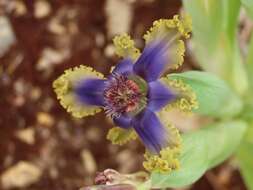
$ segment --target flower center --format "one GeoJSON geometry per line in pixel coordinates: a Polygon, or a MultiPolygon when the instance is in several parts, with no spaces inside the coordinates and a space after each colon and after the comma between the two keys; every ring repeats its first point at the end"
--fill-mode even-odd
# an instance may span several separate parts
{"type": "Polygon", "coordinates": [[[147,85],[145,81],[141,78],[137,76],[126,76],[117,74],[113,74],[112,78],[108,80],[107,86],[106,87],[104,91],[104,97],[106,105],[105,107],[106,113],[112,117],[118,117],[122,114],[126,113],[131,115],[135,115],[142,111],[146,104],[147,85]]]}

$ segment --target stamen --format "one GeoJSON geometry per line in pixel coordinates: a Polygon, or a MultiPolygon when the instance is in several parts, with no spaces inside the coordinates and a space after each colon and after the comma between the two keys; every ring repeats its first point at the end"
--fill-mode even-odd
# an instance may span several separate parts
{"type": "Polygon", "coordinates": [[[146,90],[147,89],[143,90],[143,86],[146,87],[145,81],[142,79],[138,79],[141,77],[136,76],[132,76],[130,77],[118,74],[119,73],[112,73],[112,77],[108,81],[106,85],[106,87],[104,91],[105,109],[105,113],[111,117],[116,118],[125,113],[131,114],[135,114],[140,112],[143,108],[146,103],[146,90]]]}

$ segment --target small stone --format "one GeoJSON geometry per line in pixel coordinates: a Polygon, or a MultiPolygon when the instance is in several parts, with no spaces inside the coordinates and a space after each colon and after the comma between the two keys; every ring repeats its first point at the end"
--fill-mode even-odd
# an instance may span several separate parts
{"type": "Polygon", "coordinates": [[[115,49],[113,45],[112,44],[108,44],[110,45],[107,45],[104,51],[105,56],[108,57],[112,57],[114,55],[115,51],[115,49]]]}
{"type": "Polygon", "coordinates": [[[54,64],[58,64],[65,60],[68,56],[69,58],[69,51],[67,50],[57,50],[50,48],[45,48],[42,52],[42,54],[40,58],[37,63],[36,68],[39,70],[46,70],[51,68],[54,64]]]}
{"type": "Polygon", "coordinates": [[[95,173],[97,169],[96,161],[95,160],[91,152],[87,149],[83,149],[81,152],[81,156],[82,162],[85,172],[90,173],[95,173]]]}
{"type": "Polygon", "coordinates": [[[98,33],[97,35],[96,33],[95,40],[96,44],[98,47],[102,47],[105,43],[105,38],[103,34],[102,33],[98,33]]]}
{"type": "Polygon", "coordinates": [[[35,87],[31,89],[30,94],[30,98],[35,101],[36,100],[38,100],[40,98],[42,93],[40,88],[36,87],[35,87]]]}
{"type": "Polygon", "coordinates": [[[32,184],[36,183],[40,178],[42,174],[42,172],[40,168],[39,168],[35,165],[29,162],[25,161],[20,161],[15,165],[9,168],[5,171],[3,173],[1,176],[1,183],[3,187],[3,188],[7,189],[14,188],[25,188],[32,184]]]}
{"type": "Polygon", "coordinates": [[[54,104],[54,100],[50,97],[46,97],[48,98],[45,98],[41,106],[41,109],[45,111],[43,112],[47,112],[50,111],[54,104]]]}
{"type": "Polygon", "coordinates": [[[131,159],[134,155],[132,154],[134,153],[127,149],[122,151],[118,153],[117,152],[116,160],[120,167],[119,166],[119,171],[123,173],[128,173],[134,170],[134,169],[138,163],[136,163],[137,161],[137,159],[131,159]]]}
{"type": "Polygon", "coordinates": [[[23,2],[19,0],[18,0],[14,2],[13,3],[14,6],[13,9],[15,16],[22,16],[26,14],[27,13],[27,9],[24,3],[25,2],[23,2]]]}
{"type": "Polygon", "coordinates": [[[14,83],[14,89],[16,94],[19,95],[24,95],[27,91],[29,87],[29,84],[21,78],[19,79],[17,79],[14,83]]]}
{"type": "Polygon", "coordinates": [[[132,22],[133,13],[132,9],[132,5],[131,3],[127,1],[112,0],[108,0],[106,1],[105,10],[107,18],[107,28],[109,37],[111,37],[118,34],[126,33],[129,31],[131,22],[132,22]]]}
{"type": "Polygon", "coordinates": [[[0,16],[0,48],[0,59],[9,49],[16,41],[15,35],[12,28],[11,24],[8,18],[4,16],[0,16]]]}
{"type": "Polygon", "coordinates": [[[55,17],[51,19],[48,25],[48,30],[54,34],[59,35],[64,35],[62,34],[66,33],[66,27],[65,29],[64,25],[62,25],[58,17],[55,17]]]}
{"type": "Polygon", "coordinates": [[[24,129],[17,131],[16,136],[17,138],[26,143],[30,145],[33,145],[35,142],[35,132],[33,128],[27,128],[25,129],[24,129]]]}
{"type": "Polygon", "coordinates": [[[102,137],[101,130],[99,130],[99,128],[95,126],[91,126],[90,129],[89,127],[85,133],[85,138],[91,142],[98,142],[100,141],[102,137]]]}
{"type": "Polygon", "coordinates": [[[50,178],[54,179],[58,178],[59,174],[59,173],[56,167],[51,167],[49,170],[49,174],[50,178]]]}
{"type": "Polygon", "coordinates": [[[9,153],[9,154],[5,156],[3,163],[2,161],[2,166],[6,168],[7,167],[11,166],[13,164],[14,158],[13,154],[11,153],[9,153]]]}
{"type": "Polygon", "coordinates": [[[18,95],[12,100],[14,101],[12,101],[14,106],[17,107],[22,107],[25,103],[25,99],[23,95],[18,95]]]}
{"type": "Polygon", "coordinates": [[[36,18],[41,19],[39,18],[43,18],[49,15],[51,11],[51,7],[49,3],[50,2],[48,2],[45,0],[39,0],[37,1],[36,1],[34,5],[35,9],[35,10],[34,14],[36,18]]]}
{"type": "Polygon", "coordinates": [[[47,113],[43,112],[39,112],[37,115],[37,122],[41,125],[48,127],[50,127],[54,124],[54,120],[52,116],[47,113]]]}

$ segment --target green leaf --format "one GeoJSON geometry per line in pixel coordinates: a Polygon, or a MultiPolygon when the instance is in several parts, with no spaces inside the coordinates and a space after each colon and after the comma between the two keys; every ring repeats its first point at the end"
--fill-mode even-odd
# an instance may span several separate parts
{"type": "Polygon", "coordinates": [[[248,87],[248,84],[245,66],[242,62],[242,60],[237,40],[238,18],[240,7],[240,1],[238,0],[190,0],[184,0],[183,2],[185,10],[192,17],[193,25],[193,36],[191,41],[193,49],[192,48],[195,57],[204,70],[214,73],[228,82],[228,83],[239,95],[244,95],[248,87]]]}
{"type": "MultiPolygon", "coordinates": [[[[231,46],[236,38],[237,20],[239,12],[240,6],[240,1],[236,0],[221,0],[223,1],[217,0],[183,0],[183,4],[186,11],[192,17],[193,25],[194,43],[197,45],[211,57],[213,52],[218,53],[216,52],[217,46],[223,46],[221,47],[231,46]]],[[[209,60],[206,60],[205,62],[199,64],[210,69],[216,64],[218,67],[218,63],[214,63],[212,65],[208,64],[209,60]]],[[[224,50],[223,53],[224,56],[224,50]]]]}
{"type": "Polygon", "coordinates": [[[224,0],[222,1],[223,7],[223,21],[224,31],[225,31],[227,36],[232,45],[233,43],[236,38],[236,33],[238,25],[238,18],[240,10],[241,4],[239,0],[224,0]]]}
{"type": "Polygon", "coordinates": [[[252,182],[253,176],[253,164],[252,160],[253,156],[253,144],[251,143],[243,142],[239,150],[237,157],[239,162],[240,168],[241,173],[247,186],[249,190],[253,190],[253,180],[252,182]]]}
{"type": "Polygon", "coordinates": [[[148,180],[147,181],[141,184],[136,185],[137,190],[150,190],[151,188],[151,182],[152,181],[148,180]]]}
{"type": "Polygon", "coordinates": [[[181,166],[179,170],[172,172],[168,174],[152,173],[151,178],[153,188],[161,188],[170,187],[172,188],[183,187],[191,184],[198,180],[204,173],[205,171],[227,159],[235,150],[239,144],[242,138],[245,131],[247,125],[241,121],[231,121],[220,123],[212,124],[206,127],[195,132],[190,133],[183,135],[183,148],[182,153],[180,159],[181,166]]]}
{"type": "Polygon", "coordinates": [[[241,173],[247,186],[249,190],[253,190],[253,180],[252,182],[253,176],[253,164],[252,160],[253,156],[253,122],[250,127],[248,129],[246,133],[246,135],[238,150],[237,154],[237,158],[239,162],[240,168],[241,173]]]}
{"type": "Polygon", "coordinates": [[[210,128],[208,135],[204,138],[208,138],[208,140],[205,140],[210,143],[208,147],[208,152],[209,156],[208,161],[209,159],[209,168],[211,168],[217,165],[223,161],[231,155],[236,149],[240,143],[246,129],[246,123],[242,122],[236,122],[232,123],[226,123],[220,124],[220,127],[210,128]],[[212,142],[213,144],[215,140],[215,145],[211,145],[212,142]]]}
{"type": "Polygon", "coordinates": [[[207,169],[208,165],[208,154],[207,143],[206,143],[204,138],[200,137],[203,135],[202,134],[201,132],[197,132],[197,133],[188,134],[183,137],[183,152],[180,159],[180,163],[181,165],[179,170],[173,172],[168,175],[157,173],[153,173],[151,176],[152,183],[152,187],[156,188],[173,187],[181,187],[192,183],[201,177],[207,169]]]}
{"type": "Polygon", "coordinates": [[[248,52],[246,61],[246,65],[248,74],[249,82],[250,86],[249,91],[250,92],[249,95],[248,99],[251,104],[253,104],[253,97],[252,99],[253,91],[253,34],[251,34],[251,37],[248,49],[248,52]]]}
{"type": "Polygon", "coordinates": [[[191,15],[193,22],[193,29],[194,37],[202,44],[206,44],[206,48],[212,51],[218,39],[221,31],[222,29],[222,1],[218,0],[211,0],[213,1],[208,0],[202,1],[204,0],[184,0],[183,3],[184,3],[184,7],[189,14],[191,15]],[[207,36],[208,33],[208,38],[207,36]]]}
{"type": "Polygon", "coordinates": [[[191,87],[197,96],[197,100],[199,104],[199,108],[195,111],[200,114],[205,115],[216,117],[231,117],[237,115],[241,111],[242,107],[242,103],[240,99],[233,92],[224,81],[220,79],[214,75],[210,73],[197,71],[190,71],[186,72],[177,74],[172,74],[168,75],[169,77],[182,80],[182,81],[191,86],[191,87]]]}
{"type": "Polygon", "coordinates": [[[241,1],[247,12],[249,16],[253,19],[253,1],[251,0],[241,0],[241,1]]]}

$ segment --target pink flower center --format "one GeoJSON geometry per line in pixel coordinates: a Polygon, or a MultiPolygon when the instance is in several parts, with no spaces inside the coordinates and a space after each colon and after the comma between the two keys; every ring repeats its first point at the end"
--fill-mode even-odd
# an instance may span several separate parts
{"type": "Polygon", "coordinates": [[[122,75],[114,74],[112,80],[111,78],[108,82],[107,88],[104,91],[104,97],[106,105],[105,107],[106,113],[110,115],[112,117],[118,117],[122,114],[127,113],[134,114],[140,110],[141,105],[145,104],[146,100],[145,95],[140,87],[140,79],[135,77],[132,79],[122,75]],[[139,83],[138,82],[139,79],[139,83]]]}

